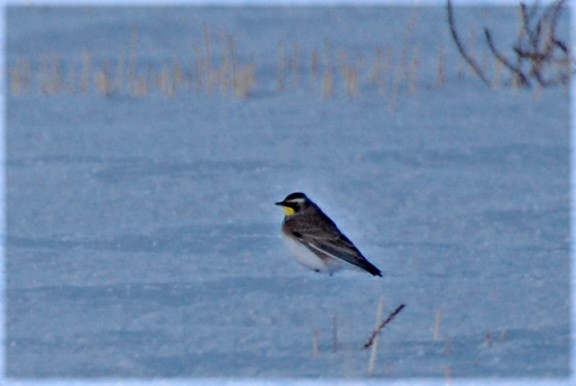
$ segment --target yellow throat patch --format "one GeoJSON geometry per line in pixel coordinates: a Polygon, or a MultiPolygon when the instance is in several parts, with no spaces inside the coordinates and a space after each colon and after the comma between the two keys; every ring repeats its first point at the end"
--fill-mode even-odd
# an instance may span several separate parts
{"type": "Polygon", "coordinates": [[[293,215],[295,212],[293,208],[285,206],[283,206],[284,214],[287,216],[293,215]]]}

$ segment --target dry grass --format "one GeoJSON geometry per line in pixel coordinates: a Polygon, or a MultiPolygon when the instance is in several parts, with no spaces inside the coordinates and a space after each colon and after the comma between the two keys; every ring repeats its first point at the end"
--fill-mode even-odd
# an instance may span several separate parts
{"type": "Polygon", "coordinates": [[[315,327],[312,331],[312,356],[313,358],[317,358],[319,355],[319,336],[318,331],[315,327]]]}
{"type": "Polygon", "coordinates": [[[106,96],[122,94],[140,98],[159,93],[170,99],[193,90],[197,92],[212,95],[219,93],[226,95],[233,95],[239,98],[247,98],[256,85],[256,66],[252,63],[243,63],[238,59],[235,41],[231,36],[223,35],[218,38],[204,25],[202,43],[194,45],[191,54],[191,60],[174,59],[155,65],[149,64],[143,65],[139,57],[137,29],[132,30],[127,49],[122,51],[115,57],[98,58],[98,55],[87,48],[83,48],[75,61],[72,57],[65,62],[57,52],[41,53],[38,58],[30,58],[18,57],[8,69],[10,91],[12,95],[17,96],[35,93],[50,96],[66,94],[100,94],[106,96]]]}
{"type": "MultiPolygon", "coordinates": [[[[33,93],[48,96],[67,94],[99,94],[104,96],[123,95],[139,98],[160,94],[169,99],[191,94],[201,96],[225,95],[247,100],[257,91],[260,64],[243,60],[233,35],[214,33],[208,25],[203,25],[200,39],[191,44],[188,58],[172,58],[160,63],[144,64],[140,57],[139,32],[133,28],[127,40],[127,46],[115,56],[103,57],[85,47],[76,55],[65,59],[57,52],[39,53],[37,58],[18,56],[7,68],[9,91],[14,97],[33,93]]],[[[276,92],[283,93],[298,90],[316,93],[323,100],[344,96],[351,99],[364,95],[377,95],[394,112],[402,95],[416,95],[422,87],[444,88],[450,76],[466,77],[468,65],[459,57],[448,61],[446,46],[440,45],[436,50],[425,50],[437,53],[435,73],[423,68],[422,63],[429,62],[419,44],[413,37],[417,18],[414,12],[407,23],[401,43],[395,50],[390,47],[374,47],[371,52],[353,52],[326,40],[322,48],[305,49],[297,41],[280,43],[276,60],[276,92]]],[[[507,80],[502,78],[503,66],[489,54],[482,52],[482,69],[491,75],[491,85],[494,89],[501,88],[505,82],[516,84],[514,78],[507,80]]],[[[478,57],[479,51],[473,47],[477,32],[470,28],[466,33],[471,55],[478,57]]],[[[566,73],[572,62],[558,64],[558,73],[566,73]]],[[[535,98],[539,98],[539,90],[535,90],[535,98]]]]}
{"type": "MultiPolygon", "coordinates": [[[[371,350],[369,359],[368,372],[368,376],[373,376],[375,371],[376,361],[378,349],[378,335],[376,335],[373,342],[371,346],[371,350]]],[[[374,327],[374,331],[378,330],[380,325],[382,324],[383,317],[384,303],[384,297],[382,296],[379,302],[377,307],[376,318],[376,322],[374,327]]]]}
{"type": "Polygon", "coordinates": [[[445,50],[443,46],[441,46],[439,50],[438,61],[437,71],[436,84],[437,87],[443,87],[446,83],[446,57],[445,50]]]}
{"type": "Polygon", "coordinates": [[[438,310],[435,313],[434,323],[433,332],[433,340],[435,341],[439,341],[440,339],[440,332],[441,316],[441,312],[442,311],[438,310]]]}

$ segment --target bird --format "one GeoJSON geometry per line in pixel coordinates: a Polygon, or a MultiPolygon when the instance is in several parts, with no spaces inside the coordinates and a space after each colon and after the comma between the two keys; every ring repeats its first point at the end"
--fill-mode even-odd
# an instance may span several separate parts
{"type": "Polygon", "coordinates": [[[349,268],[363,270],[375,276],[382,276],[381,271],[366,259],[357,247],[342,233],[334,222],[310,199],[303,192],[295,192],[288,195],[281,201],[274,203],[283,208],[285,216],[282,223],[281,230],[284,241],[300,263],[306,267],[314,271],[331,275],[336,271],[343,268],[349,268]]]}

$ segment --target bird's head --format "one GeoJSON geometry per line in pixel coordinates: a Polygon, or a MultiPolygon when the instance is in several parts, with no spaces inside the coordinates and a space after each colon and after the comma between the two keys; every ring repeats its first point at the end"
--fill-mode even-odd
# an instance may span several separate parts
{"type": "Polygon", "coordinates": [[[312,201],[303,193],[299,192],[295,192],[288,195],[283,201],[277,202],[275,204],[282,207],[286,216],[290,216],[302,212],[312,205],[313,205],[312,201]]]}

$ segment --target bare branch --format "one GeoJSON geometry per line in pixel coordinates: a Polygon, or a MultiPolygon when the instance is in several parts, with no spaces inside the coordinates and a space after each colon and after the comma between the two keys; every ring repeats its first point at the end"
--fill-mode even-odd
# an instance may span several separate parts
{"type": "Polygon", "coordinates": [[[517,76],[522,86],[529,87],[530,83],[527,78],[522,72],[520,68],[512,64],[497,50],[492,39],[491,34],[489,30],[485,28],[484,31],[487,42],[490,49],[493,54],[500,62],[517,76]]]}
{"type": "Polygon", "coordinates": [[[565,44],[565,43],[559,40],[555,37],[553,37],[552,40],[554,44],[558,47],[565,53],[569,52],[568,51],[568,47],[565,44]]]}
{"type": "Polygon", "coordinates": [[[543,19],[549,19],[552,25],[556,26],[558,19],[560,15],[565,2],[567,2],[564,0],[558,0],[548,6],[544,12],[543,19]]]}
{"type": "MultiPolygon", "coordinates": [[[[568,0],[555,0],[548,5],[542,6],[538,0],[534,0],[530,6],[520,1],[519,8],[520,23],[516,42],[511,46],[513,58],[509,59],[506,55],[497,49],[489,28],[484,28],[484,34],[491,53],[504,67],[512,73],[515,83],[523,87],[530,87],[535,83],[541,86],[550,86],[561,83],[566,84],[572,71],[565,63],[570,63],[570,48],[557,35],[557,28],[563,9],[568,0]],[[557,66],[557,77],[551,75],[554,71],[553,65],[557,66]]],[[[475,60],[465,49],[455,27],[452,0],[447,0],[448,21],[452,37],[460,53],[472,68],[476,74],[485,84],[489,85],[488,80],[475,60]]]]}
{"type": "Polygon", "coordinates": [[[448,21],[452,37],[461,55],[471,67],[477,76],[482,80],[485,85],[490,86],[490,83],[487,77],[480,68],[480,67],[472,57],[468,54],[463,45],[460,38],[457,33],[454,22],[453,8],[451,0],[447,0],[448,21]]]}
{"type": "Polygon", "coordinates": [[[519,44],[522,43],[523,34],[527,35],[532,48],[537,47],[538,42],[537,33],[536,34],[532,31],[531,26],[531,20],[535,13],[537,8],[536,7],[537,2],[534,2],[529,11],[525,3],[521,3],[520,7],[522,22],[522,33],[518,36],[519,44]]]}
{"type": "MultiPolygon", "coordinates": [[[[530,5],[530,9],[527,11],[527,15],[530,20],[536,13],[538,9],[539,5],[539,1],[537,0],[536,0],[530,5]]],[[[526,4],[524,3],[520,3],[525,7],[526,7],[526,4]]]]}

